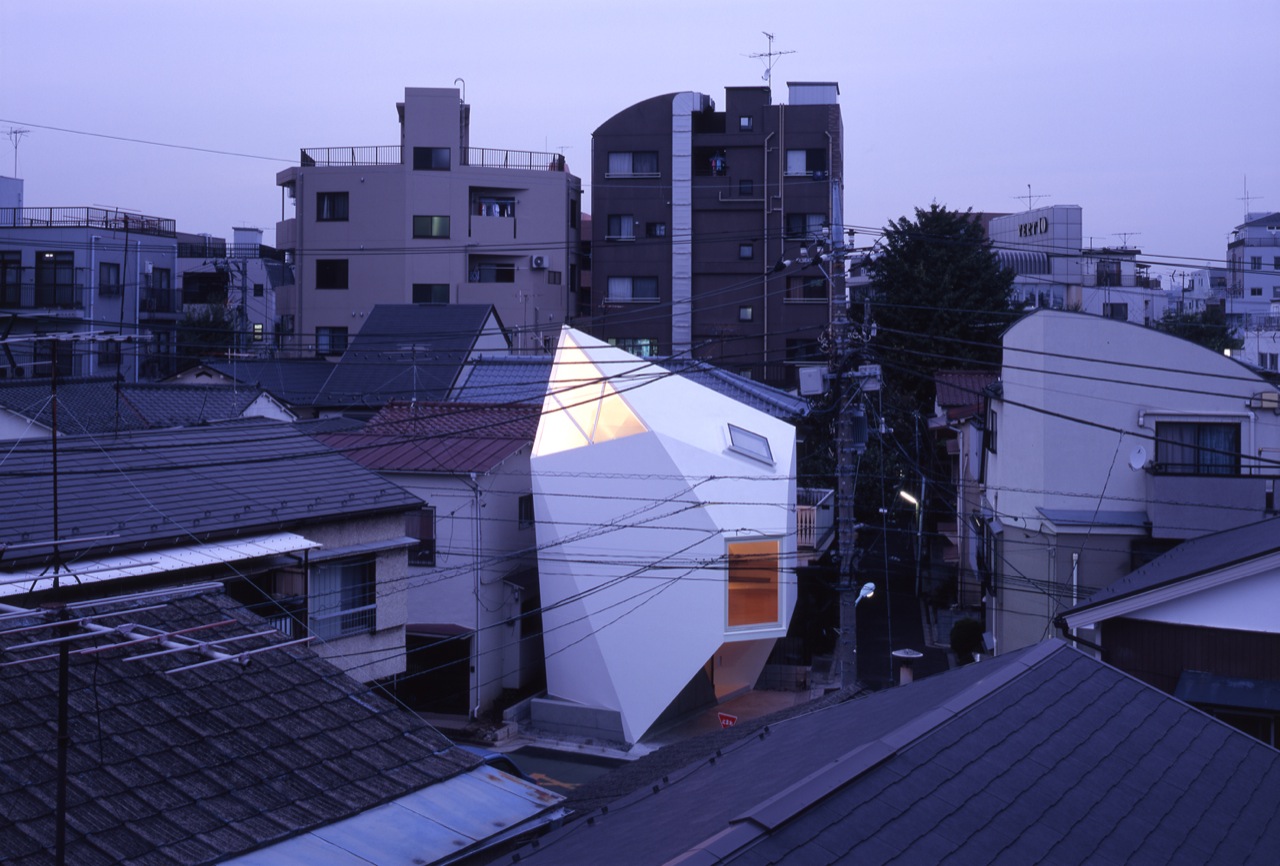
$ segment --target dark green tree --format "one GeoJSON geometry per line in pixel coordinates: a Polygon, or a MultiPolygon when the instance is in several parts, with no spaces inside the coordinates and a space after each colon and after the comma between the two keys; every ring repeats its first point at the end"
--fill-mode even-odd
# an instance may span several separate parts
{"type": "Polygon", "coordinates": [[[176,337],[179,370],[189,368],[206,359],[226,358],[228,351],[235,349],[236,341],[234,314],[227,306],[224,295],[216,295],[209,298],[208,303],[189,306],[186,315],[178,324],[176,337]]]}
{"type": "Polygon", "coordinates": [[[1237,350],[1243,347],[1243,341],[1236,337],[1226,322],[1225,313],[1221,305],[1208,306],[1203,312],[1180,312],[1169,309],[1155,326],[1159,330],[1191,341],[1219,353],[1227,349],[1237,350]]]}

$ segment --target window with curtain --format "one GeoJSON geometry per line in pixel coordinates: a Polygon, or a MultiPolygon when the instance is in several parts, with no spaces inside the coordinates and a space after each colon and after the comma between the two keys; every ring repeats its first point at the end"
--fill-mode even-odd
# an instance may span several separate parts
{"type": "Polygon", "coordinates": [[[1156,462],[1162,472],[1173,474],[1210,475],[1227,475],[1238,474],[1240,470],[1240,424],[1216,422],[1156,422],[1156,462]]]}
{"type": "Polygon", "coordinates": [[[728,572],[727,585],[728,602],[727,611],[727,624],[730,628],[777,624],[780,616],[779,593],[779,542],[775,540],[754,540],[750,541],[729,541],[727,547],[728,572]]]}

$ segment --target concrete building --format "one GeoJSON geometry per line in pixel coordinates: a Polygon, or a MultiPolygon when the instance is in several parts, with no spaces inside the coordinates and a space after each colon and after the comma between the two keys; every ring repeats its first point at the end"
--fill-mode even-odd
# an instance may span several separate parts
{"type": "Polygon", "coordinates": [[[838,247],[843,237],[843,129],[836,82],[792,82],[787,103],[773,104],[769,87],[728,87],[722,112],[705,93],[682,92],[653,97],[622,110],[594,131],[592,175],[592,262],[594,291],[590,304],[590,318],[579,323],[587,331],[637,355],[689,355],[776,385],[793,385],[794,364],[815,359],[818,336],[829,321],[831,300],[844,297],[839,275],[822,264],[776,269],[781,261],[799,259],[818,242],[838,247]]]}
{"type": "Polygon", "coordinates": [[[651,363],[566,327],[561,339],[540,419],[531,460],[548,695],[531,703],[534,727],[633,743],[662,718],[726,699],[754,686],[777,639],[785,636],[796,601],[795,427],[682,377],[658,375],[651,363]]]}
{"type": "Polygon", "coordinates": [[[1081,208],[1077,205],[1054,205],[995,217],[989,220],[988,233],[994,248],[1005,267],[1015,272],[1015,297],[1030,307],[1078,310],[1136,324],[1151,325],[1163,315],[1168,303],[1158,280],[1150,277],[1147,265],[1139,261],[1140,249],[1084,246],[1081,208]]]}
{"type": "Polygon", "coordinates": [[[517,350],[548,350],[576,305],[581,187],[560,154],[471,147],[469,133],[470,109],[455,88],[406,88],[404,101],[397,104],[401,143],[392,146],[303,148],[299,165],[280,172],[275,179],[295,211],[277,224],[277,246],[289,253],[295,269],[297,292],[278,300],[287,352],[329,356],[339,353],[330,337],[336,327],[354,336],[375,304],[492,304],[515,334],[517,350]]]}
{"type": "Polygon", "coordinates": [[[51,377],[55,364],[59,376],[117,375],[130,382],[157,378],[174,356],[176,327],[182,311],[174,280],[176,261],[176,234],[174,220],[100,207],[22,207],[22,180],[9,179],[0,191],[5,205],[0,206],[0,312],[7,321],[3,333],[11,340],[0,360],[0,378],[51,377]],[[41,340],[40,335],[83,334],[79,340],[41,340]],[[90,340],[90,335],[128,337],[130,341],[90,340]]]}

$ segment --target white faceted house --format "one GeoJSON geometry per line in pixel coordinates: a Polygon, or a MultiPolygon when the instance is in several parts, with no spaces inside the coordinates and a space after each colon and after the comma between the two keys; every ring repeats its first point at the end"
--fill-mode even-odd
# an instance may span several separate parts
{"type": "Polygon", "coordinates": [[[777,638],[784,636],[795,605],[795,434],[793,426],[568,327],[561,334],[531,460],[543,618],[548,696],[533,703],[534,725],[635,743],[669,707],[723,699],[753,687],[777,638]]]}

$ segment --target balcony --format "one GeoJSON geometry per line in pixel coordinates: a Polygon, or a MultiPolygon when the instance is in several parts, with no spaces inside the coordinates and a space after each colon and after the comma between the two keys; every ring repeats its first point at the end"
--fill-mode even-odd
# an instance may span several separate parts
{"type": "Polygon", "coordinates": [[[139,303],[140,318],[167,317],[182,313],[181,299],[179,290],[168,288],[164,289],[144,288],[139,303]]]}
{"type": "Polygon", "coordinates": [[[0,208],[0,226],[8,228],[84,228],[117,231],[171,238],[176,237],[176,224],[174,220],[110,209],[90,207],[48,207],[44,208],[0,208]]]}
{"type": "Polygon", "coordinates": [[[1248,475],[1199,475],[1163,473],[1157,470],[1147,475],[1147,510],[1153,537],[1186,539],[1262,520],[1268,513],[1267,486],[1277,480],[1271,477],[1248,475]]]}
{"type": "Polygon", "coordinates": [[[52,283],[38,284],[28,283],[8,283],[0,284],[0,308],[7,308],[57,310],[83,310],[86,287],[79,283],[52,283]]]}
{"type": "Polygon", "coordinates": [[[400,165],[402,161],[401,146],[357,146],[353,147],[305,148],[301,150],[300,165],[304,167],[343,167],[400,165]]]}
{"type": "Polygon", "coordinates": [[[563,154],[484,148],[468,148],[463,153],[462,165],[471,167],[566,172],[566,162],[563,154]]]}
{"type": "Polygon", "coordinates": [[[832,539],[835,513],[834,508],[835,503],[834,490],[818,488],[798,488],[796,510],[797,546],[799,550],[813,551],[825,548],[832,539]]]}

